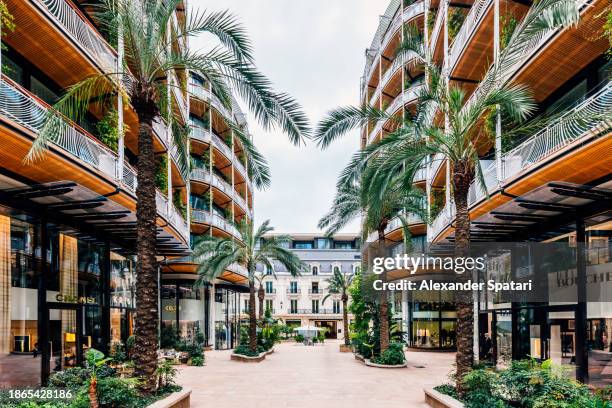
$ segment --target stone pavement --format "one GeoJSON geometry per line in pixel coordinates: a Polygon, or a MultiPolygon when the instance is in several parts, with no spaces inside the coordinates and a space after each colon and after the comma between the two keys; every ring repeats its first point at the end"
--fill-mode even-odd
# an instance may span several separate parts
{"type": "Polygon", "coordinates": [[[406,352],[409,366],[403,369],[384,369],[368,367],[355,360],[352,353],[340,353],[338,349],[339,341],[327,341],[324,345],[308,346],[292,343],[283,343],[275,347],[276,353],[267,356],[266,360],[258,364],[230,361],[230,351],[212,351],[206,353],[206,365],[202,367],[181,367],[177,382],[192,389],[191,407],[239,408],[278,408],[282,407],[301,408],[353,408],[424,407],[423,388],[446,382],[454,362],[454,353],[406,352]]]}

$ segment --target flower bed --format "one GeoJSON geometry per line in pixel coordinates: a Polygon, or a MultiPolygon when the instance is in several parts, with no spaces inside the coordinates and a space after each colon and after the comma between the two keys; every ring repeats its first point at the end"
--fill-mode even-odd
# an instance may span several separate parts
{"type": "Polygon", "coordinates": [[[231,360],[245,362],[254,363],[258,363],[264,360],[266,356],[274,352],[274,348],[270,348],[269,350],[264,350],[262,346],[258,346],[258,352],[252,352],[247,345],[240,345],[236,347],[231,355],[231,360]]]}

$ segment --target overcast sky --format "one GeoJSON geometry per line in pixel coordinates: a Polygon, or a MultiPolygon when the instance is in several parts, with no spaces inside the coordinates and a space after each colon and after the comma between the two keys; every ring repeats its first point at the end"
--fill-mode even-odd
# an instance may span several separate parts
{"type": "MultiPolygon", "coordinates": [[[[240,20],[248,31],[254,46],[256,62],[259,69],[272,80],[277,90],[290,93],[303,107],[313,125],[329,110],[337,106],[358,104],[359,82],[365,63],[364,51],[371,41],[378,24],[379,16],[387,6],[388,1],[370,0],[219,0],[214,2],[203,0],[191,0],[191,6],[201,8],[212,7],[216,10],[230,9],[240,20]]],[[[328,210],[334,195],[337,176],[359,145],[359,133],[353,132],[324,151],[317,150],[312,144],[298,148],[289,143],[285,135],[277,131],[266,132],[249,116],[249,126],[255,142],[270,163],[272,178],[271,188],[255,193],[255,216],[257,224],[269,218],[278,232],[315,232],[318,219],[328,210]]],[[[345,232],[358,232],[359,224],[356,220],[346,228],[345,232]]],[[[192,46],[198,46],[198,40],[192,39],[192,46]]]]}

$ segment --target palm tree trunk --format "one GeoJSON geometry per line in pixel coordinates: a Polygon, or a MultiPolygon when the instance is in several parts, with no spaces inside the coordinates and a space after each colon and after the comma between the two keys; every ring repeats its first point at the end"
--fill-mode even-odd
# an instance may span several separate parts
{"type": "Polygon", "coordinates": [[[346,346],[350,346],[349,326],[348,321],[348,303],[347,298],[349,297],[345,294],[344,293],[342,297],[343,313],[343,321],[344,339],[344,343],[346,346]]]}
{"type": "MultiPolygon", "coordinates": [[[[383,290],[380,294],[381,298],[380,299],[379,311],[380,323],[380,352],[381,354],[389,348],[389,322],[388,309],[387,292],[383,290]]],[[[386,224],[378,229],[378,244],[380,249],[379,254],[384,250],[385,240],[384,232],[386,224]]],[[[381,281],[386,283],[386,271],[381,274],[381,281]]]]}
{"type": "MultiPolygon", "coordinates": [[[[463,385],[463,377],[473,368],[473,301],[470,292],[459,292],[457,299],[457,325],[456,382],[457,390],[460,395],[464,395],[465,389],[463,385]]],[[[455,164],[453,171],[453,183],[454,189],[453,193],[456,209],[455,234],[455,257],[463,257],[468,255],[470,242],[470,220],[468,206],[468,193],[470,185],[474,178],[473,168],[463,162],[455,164]]],[[[467,273],[459,276],[459,280],[466,280],[470,277],[467,273]]]]}
{"type": "Polygon", "coordinates": [[[249,281],[249,347],[251,351],[256,352],[257,348],[257,324],[256,311],[255,300],[256,302],[255,293],[255,286],[254,282],[251,278],[249,281]]]}
{"type": "Polygon", "coordinates": [[[259,320],[263,319],[264,315],[264,301],[265,295],[264,291],[263,286],[260,285],[258,291],[259,311],[259,320]]]}
{"type": "Polygon", "coordinates": [[[139,128],[138,148],[139,146],[137,185],[136,193],[137,199],[137,259],[136,305],[134,357],[137,376],[144,378],[141,387],[146,394],[155,390],[155,372],[157,364],[158,312],[158,266],[156,258],[156,227],[155,172],[156,166],[153,148],[152,134],[153,110],[142,109],[138,112],[139,128]]]}

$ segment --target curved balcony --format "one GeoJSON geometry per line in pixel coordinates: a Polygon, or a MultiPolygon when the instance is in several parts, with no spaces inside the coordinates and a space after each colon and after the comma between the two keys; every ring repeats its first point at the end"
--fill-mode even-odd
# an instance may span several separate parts
{"type": "Polygon", "coordinates": [[[453,71],[456,65],[459,60],[462,53],[466,48],[489,10],[492,9],[493,0],[477,0],[472,6],[461,27],[450,47],[449,56],[449,67],[451,73],[453,71]]]}
{"type": "MultiPolygon", "coordinates": [[[[70,154],[75,160],[83,163],[88,167],[93,169],[122,187],[128,192],[135,196],[137,182],[136,171],[125,162],[123,166],[123,176],[121,181],[118,176],[119,159],[116,153],[108,148],[76,124],[57,117],[57,123],[56,136],[49,142],[54,146],[70,154]]],[[[0,82],[0,113],[11,120],[36,134],[41,130],[48,117],[50,107],[21,87],[3,78],[0,82]]],[[[184,239],[188,240],[189,234],[185,221],[176,211],[172,211],[168,215],[167,204],[167,198],[162,200],[158,199],[158,213],[169,222],[184,239]]]]}
{"type": "Polygon", "coordinates": [[[252,215],[245,201],[231,185],[216,174],[211,174],[206,168],[193,168],[191,174],[191,179],[205,183],[216,188],[230,198],[241,207],[244,212],[250,216],[252,215]]]}
{"type": "Polygon", "coordinates": [[[238,240],[242,240],[242,236],[233,224],[229,222],[222,217],[218,215],[205,210],[196,209],[192,209],[192,221],[198,223],[205,224],[218,229],[225,232],[238,240]]]}
{"type": "Polygon", "coordinates": [[[64,33],[88,55],[91,57],[102,71],[108,73],[112,73],[116,72],[117,66],[117,57],[116,53],[108,43],[102,38],[100,34],[91,24],[78,8],[69,1],[65,0],[29,0],[34,4],[59,26],[64,33]]]}
{"type": "Polygon", "coordinates": [[[369,102],[370,106],[374,106],[376,101],[380,95],[391,79],[395,77],[398,72],[411,61],[415,59],[416,55],[413,57],[408,59],[400,62],[396,59],[388,70],[384,73],[380,82],[371,98],[369,102]]]}
{"type": "Polygon", "coordinates": [[[431,176],[428,181],[428,184],[431,185],[433,184],[433,181],[437,179],[439,173],[444,170],[443,165],[446,161],[445,157],[442,153],[439,153],[435,154],[431,161],[431,176]]]}
{"type": "MultiPolygon", "coordinates": [[[[418,96],[422,86],[421,84],[416,84],[405,90],[396,97],[393,101],[385,110],[385,112],[389,118],[395,115],[401,107],[407,104],[413,103],[417,101],[418,96]]],[[[368,143],[372,143],[375,139],[378,134],[383,128],[386,121],[379,121],[375,126],[368,137],[368,143]]]]}
{"type": "Polygon", "coordinates": [[[369,83],[377,67],[376,61],[387,47],[389,43],[394,36],[406,22],[408,22],[424,13],[424,1],[417,1],[405,7],[402,13],[397,12],[402,1],[393,0],[390,4],[386,12],[381,18],[381,22],[369,49],[376,50],[375,54],[371,56],[372,60],[370,67],[366,67],[365,77],[366,79],[365,84],[369,83]]]}
{"type": "Polygon", "coordinates": [[[190,81],[189,86],[189,91],[191,95],[203,101],[209,102],[213,108],[219,112],[223,116],[231,120],[239,121],[223,104],[219,98],[212,92],[200,85],[190,81]]]}
{"type": "Polygon", "coordinates": [[[234,166],[241,175],[247,182],[248,189],[252,192],[252,183],[244,166],[236,155],[232,153],[231,148],[219,137],[207,129],[197,126],[191,124],[191,130],[190,137],[203,143],[211,144],[225,156],[234,166]]]}
{"type": "MultiPolygon", "coordinates": [[[[502,156],[501,180],[497,180],[497,169],[494,162],[483,169],[485,185],[475,182],[471,185],[468,195],[468,204],[472,208],[501,187],[506,187],[510,182],[527,174],[535,167],[540,165],[558,152],[571,144],[580,143],[582,138],[587,138],[600,133],[610,131],[612,123],[601,118],[612,110],[612,83],[608,83],[599,91],[578,105],[566,112],[554,122],[502,156]],[[598,118],[587,120],[575,118],[590,118],[598,118]]],[[[455,213],[455,208],[452,204],[446,206],[432,224],[430,228],[431,239],[434,239],[449,227],[455,213]]]]}
{"type": "Polygon", "coordinates": [[[441,5],[438,9],[434,26],[429,40],[430,42],[429,46],[433,53],[434,53],[440,40],[443,35],[442,30],[444,18],[444,7],[441,5]]]}
{"type": "Polygon", "coordinates": [[[168,221],[171,226],[178,231],[180,235],[188,240],[189,236],[189,227],[186,221],[173,204],[169,205],[167,197],[166,197],[157,190],[156,191],[156,205],[158,214],[168,221]]]}
{"type": "MultiPolygon", "coordinates": [[[[384,232],[385,236],[403,227],[401,219],[398,217],[394,217],[388,224],[384,232]]],[[[409,227],[415,226],[421,224],[425,224],[421,217],[415,214],[410,213],[406,215],[406,220],[409,227]]],[[[372,242],[378,240],[378,232],[374,231],[368,236],[367,241],[372,242]]]]}

